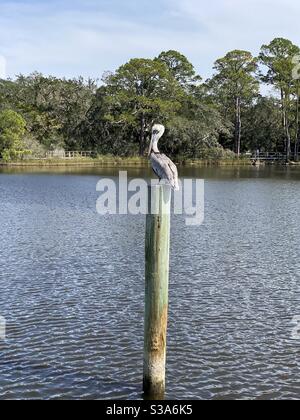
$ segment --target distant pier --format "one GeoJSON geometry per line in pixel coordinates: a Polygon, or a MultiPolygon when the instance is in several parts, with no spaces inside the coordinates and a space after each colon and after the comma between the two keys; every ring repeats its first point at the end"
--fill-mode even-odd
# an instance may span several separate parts
{"type": "MultiPolygon", "coordinates": [[[[273,164],[271,163],[283,162],[281,163],[287,162],[287,158],[286,154],[280,153],[276,153],[272,152],[270,153],[266,152],[266,153],[253,154],[250,158],[251,161],[253,165],[261,163],[266,163],[273,164]]],[[[293,154],[291,157],[292,160],[296,158],[293,154]]],[[[299,153],[297,161],[298,160],[300,160],[300,155],[299,153]]]]}

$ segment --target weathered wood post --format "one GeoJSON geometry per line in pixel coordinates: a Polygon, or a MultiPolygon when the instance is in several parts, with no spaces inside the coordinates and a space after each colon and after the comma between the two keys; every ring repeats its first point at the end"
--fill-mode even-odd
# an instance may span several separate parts
{"type": "Polygon", "coordinates": [[[159,399],[164,397],[165,388],[166,344],[168,309],[169,260],[170,244],[170,216],[171,188],[166,185],[157,185],[148,188],[148,201],[149,209],[146,222],[146,256],[145,277],[146,281],[145,296],[145,326],[144,349],[144,378],[143,383],[145,396],[149,398],[159,399]]]}

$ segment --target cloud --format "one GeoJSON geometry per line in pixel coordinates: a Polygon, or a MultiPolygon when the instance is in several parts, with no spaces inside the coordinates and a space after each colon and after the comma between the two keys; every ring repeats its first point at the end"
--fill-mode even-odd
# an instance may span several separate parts
{"type": "Polygon", "coordinates": [[[170,9],[172,7],[175,15],[183,21],[190,21],[190,27],[199,27],[199,34],[202,27],[202,41],[197,52],[197,57],[192,53],[192,59],[197,63],[200,70],[203,69],[204,73],[209,74],[216,58],[223,56],[229,51],[235,49],[243,49],[248,50],[257,55],[262,44],[268,43],[276,37],[283,37],[289,39],[300,46],[300,36],[298,19],[300,14],[300,4],[298,0],[251,0],[244,2],[237,0],[215,0],[204,4],[196,0],[169,0],[170,9]]]}
{"type": "Polygon", "coordinates": [[[262,44],[268,42],[276,36],[284,36],[299,44],[298,18],[300,9],[299,0],[248,0],[247,5],[239,0],[215,0],[209,3],[196,0],[158,0],[154,3],[144,0],[100,0],[54,0],[50,2],[45,0],[11,1],[3,0],[0,5],[0,52],[7,60],[7,73],[12,76],[18,73],[28,73],[36,70],[49,74],[71,77],[80,75],[98,77],[106,70],[114,69],[132,57],[153,57],[163,50],[174,49],[182,51],[195,65],[200,74],[207,78],[211,73],[213,62],[228,51],[235,48],[247,49],[257,53],[262,44]]]}
{"type": "Polygon", "coordinates": [[[293,41],[299,43],[300,37],[298,26],[298,20],[300,12],[300,3],[296,0],[249,0],[246,4],[238,0],[215,0],[208,3],[204,6],[197,0],[169,0],[183,20],[189,19],[200,26],[205,26],[207,30],[207,40],[211,46],[215,42],[220,42],[220,47],[224,49],[241,47],[253,49],[253,47],[259,48],[262,44],[270,41],[275,37],[279,36],[292,38],[293,41]]]}
{"type": "Polygon", "coordinates": [[[154,56],[164,49],[175,48],[187,51],[194,50],[195,44],[187,44],[186,39],[178,29],[160,23],[155,13],[147,16],[129,13],[120,14],[120,10],[100,10],[95,6],[94,2],[90,2],[90,8],[56,8],[51,4],[13,3],[2,5],[0,11],[0,52],[7,57],[9,74],[13,75],[20,72],[27,73],[34,70],[68,76],[75,76],[81,74],[87,76],[100,77],[103,71],[115,68],[133,56],[154,56]]]}

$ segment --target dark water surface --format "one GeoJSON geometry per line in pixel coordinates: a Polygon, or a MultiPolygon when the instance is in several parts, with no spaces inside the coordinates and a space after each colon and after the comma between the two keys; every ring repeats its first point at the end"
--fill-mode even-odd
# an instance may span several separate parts
{"type": "MultiPolygon", "coordinates": [[[[53,173],[9,170],[0,172],[0,216],[1,236],[0,259],[0,315],[7,320],[7,341],[0,341],[0,399],[39,398],[71,398],[130,399],[141,398],[144,280],[144,216],[99,216],[96,212],[96,184],[101,176],[117,176],[116,169],[61,170],[53,173]]],[[[205,178],[205,223],[198,227],[186,227],[182,216],[172,217],[172,235],[168,352],[167,399],[300,399],[300,340],[293,338],[293,320],[300,312],[300,170],[281,168],[251,168],[230,168],[186,169],[180,172],[183,176],[205,178]]],[[[130,176],[150,176],[149,170],[130,170],[130,176]]]]}

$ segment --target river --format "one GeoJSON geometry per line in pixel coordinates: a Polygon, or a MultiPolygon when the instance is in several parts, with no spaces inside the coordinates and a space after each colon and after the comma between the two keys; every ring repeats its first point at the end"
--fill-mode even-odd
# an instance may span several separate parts
{"type": "MultiPolygon", "coordinates": [[[[6,319],[6,341],[0,340],[0,399],[141,399],[143,343],[144,271],[144,244],[145,216],[101,216],[96,213],[96,183],[102,177],[117,177],[117,168],[70,169],[51,170],[0,169],[0,216],[1,236],[0,259],[0,315],[6,319]]],[[[180,170],[181,176],[205,179],[205,221],[201,226],[187,227],[182,216],[172,216],[170,292],[167,377],[167,399],[300,399],[300,343],[294,322],[300,314],[300,169],[280,167],[249,167],[243,168],[185,168],[180,170]]],[[[128,176],[148,178],[150,173],[148,169],[131,169],[128,176]]]]}

